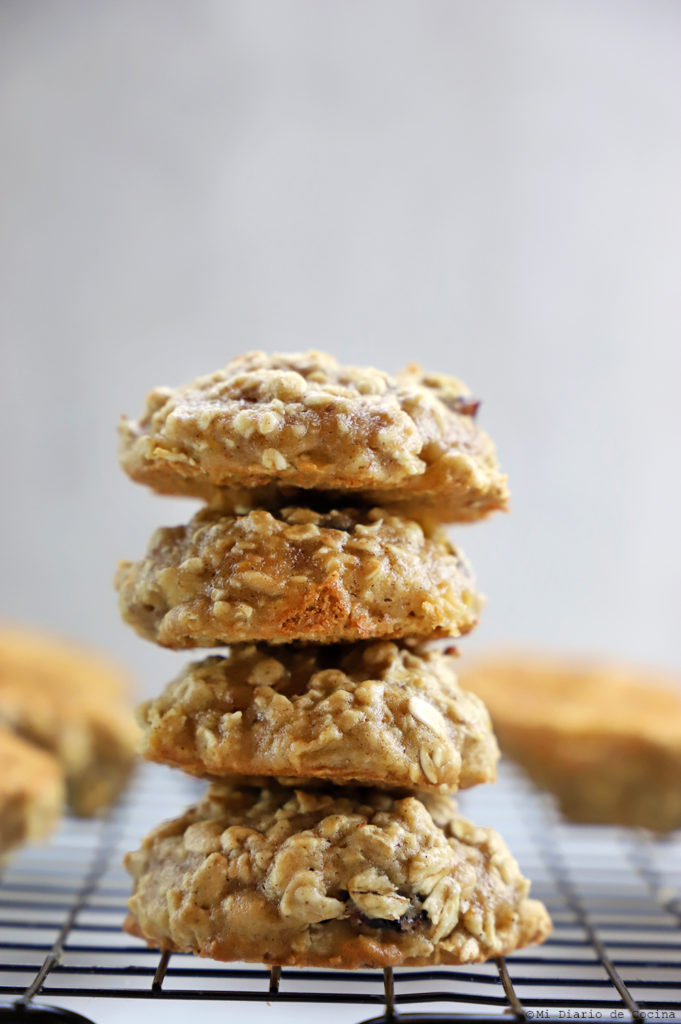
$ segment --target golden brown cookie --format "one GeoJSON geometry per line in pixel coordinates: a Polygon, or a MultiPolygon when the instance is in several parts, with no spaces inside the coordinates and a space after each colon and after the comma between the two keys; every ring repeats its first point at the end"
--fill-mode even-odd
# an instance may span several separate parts
{"type": "Polygon", "coordinates": [[[480,700],[457,686],[455,656],[438,650],[413,649],[386,641],[346,646],[312,646],[303,648],[242,646],[230,649],[225,657],[213,657],[189,665],[159,698],[140,707],[137,718],[144,732],[143,756],[202,776],[255,775],[331,779],[338,783],[357,782],[381,787],[449,791],[495,780],[498,751],[487,711],[480,700]]]}
{"type": "Polygon", "coordinates": [[[42,839],[53,830],[63,809],[64,797],[64,783],[57,760],[0,726],[0,861],[21,844],[42,839]]]}
{"type": "Polygon", "coordinates": [[[107,659],[79,647],[37,632],[8,628],[0,630],[0,724],[53,754],[61,764],[66,779],[69,804],[77,814],[90,815],[112,803],[126,782],[134,762],[138,734],[128,702],[128,680],[123,671],[107,659]]]}
{"type": "Polygon", "coordinates": [[[397,799],[374,790],[337,790],[325,793],[283,789],[275,785],[262,791],[213,786],[198,806],[153,830],[136,853],[126,855],[126,866],[135,881],[125,929],[162,949],[196,953],[216,959],[346,968],[478,962],[544,939],[551,929],[543,904],[527,898],[529,885],[500,837],[490,829],[477,828],[458,816],[452,801],[442,797],[397,799]]]}
{"type": "Polygon", "coordinates": [[[502,751],[521,764],[538,784],[556,795],[565,816],[576,821],[641,826],[662,832],[681,827],[681,684],[656,673],[617,665],[510,653],[460,665],[461,684],[481,697],[489,709],[502,751]]]}
{"type": "Polygon", "coordinates": [[[291,354],[248,353],[231,361],[225,368],[178,389],[156,388],[149,395],[139,423],[123,418],[120,429],[122,466],[132,479],[163,493],[193,495],[221,504],[229,511],[240,511],[245,489],[264,488],[256,500],[265,507],[277,506],[276,488],[286,487],[355,493],[371,504],[387,506],[411,501],[412,515],[422,511],[444,521],[474,520],[507,505],[508,491],[491,440],[474,422],[478,404],[458,379],[428,374],[413,365],[394,378],[373,368],[342,367],[330,354],[311,351],[291,354]]]}
{"type": "Polygon", "coordinates": [[[228,516],[216,510],[203,509],[185,526],[156,530],[146,556],[137,563],[120,562],[117,579],[122,617],[144,637],[175,649],[259,641],[277,644],[295,641],[311,643],[347,642],[367,638],[443,635],[458,636],[475,626],[481,602],[474,589],[468,565],[441,531],[426,532],[416,523],[380,509],[321,512],[291,506],[276,513],[254,511],[245,516],[228,516]]]}

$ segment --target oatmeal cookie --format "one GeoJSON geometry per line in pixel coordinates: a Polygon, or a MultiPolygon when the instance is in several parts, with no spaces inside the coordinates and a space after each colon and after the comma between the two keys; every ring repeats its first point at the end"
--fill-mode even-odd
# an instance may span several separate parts
{"type": "Polygon", "coordinates": [[[475,520],[508,504],[506,477],[500,473],[492,440],[474,422],[478,405],[461,382],[451,377],[427,374],[413,365],[394,378],[373,368],[341,367],[333,357],[321,352],[267,355],[257,351],[235,358],[225,368],[177,389],[158,387],[149,394],[140,421],[121,420],[121,464],[130,477],[162,493],[187,494],[222,503],[228,511],[237,511],[245,489],[264,488],[257,500],[268,508],[279,485],[326,491],[351,491],[366,497],[369,503],[386,506],[407,501],[444,521],[475,520]]]}
{"type": "Polygon", "coordinates": [[[63,779],[57,760],[0,726],[0,861],[22,843],[43,839],[55,826],[63,809],[64,795],[63,779]]]}
{"type": "Polygon", "coordinates": [[[662,832],[681,827],[681,682],[649,671],[615,665],[514,653],[462,664],[461,684],[481,697],[489,709],[502,750],[524,767],[534,780],[557,797],[564,815],[574,821],[645,827],[662,832]]]}
{"type": "Polygon", "coordinates": [[[121,669],[103,657],[36,632],[8,628],[0,631],[0,724],[54,755],[61,765],[66,778],[68,800],[73,810],[79,815],[91,815],[112,803],[126,782],[134,762],[138,733],[127,699],[128,681],[121,669]]]}
{"type": "Polygon", "coordinates": [[[397,799],[375,790],[293,791],[274,786],[259,791],[211,786],[200,805],[155,829],[124,862],[135,882],[125,929],[162,949],[196,953],[216,959],[345,968],[478,962],[545,939],[551,928],[544,905],[527,897],[529,886],[499,835],[488,829],[475,827],[457,815],[452,801],[442,797],[397,799]]]}
{"type": "Polygon", "coordinates": [[[351,509],[321,513],[308,508],[287,507],[276,514],[261,510],[237,517],[204,508],[185,526],[156,530],[146,556],[139,563],[120,562],[117,579],[122,617],[146,638],[175,649],[258,641],[280,644],[292,642],[327,643],[371,638],[440,635],[458,636],[475,626],[481,602],[473,587],[468,565],[441,531],[425,532],[417,523],[382,511],[351,509]]]}
{"type": "Polygon", "coordinates": [[[456,657],[438,650],[412,649],[386,641],[341,647],[313,646],[304,648],[243,646],[230,649],[225,657],[214,657],[189,665],[159,698],[140,706],[138,720],[144,732],[143,756],[202,776],[257,775],[331,779],[338,783],[356,782],[383,787],[449,791],[495,780],[498,751],[487,711],[478,697],[462,691],[455,680],[456,657]]]}

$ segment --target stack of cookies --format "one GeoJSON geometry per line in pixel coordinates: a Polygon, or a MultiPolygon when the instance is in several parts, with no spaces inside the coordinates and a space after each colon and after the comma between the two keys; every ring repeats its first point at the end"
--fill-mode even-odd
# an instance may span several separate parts
{"type": "Polygon", "coordinates": [[[269,356],[255,351],[181,389],[154,389],[140,422],[122,421],[122,465],[131,478],[163,493],[197,496],[207,503],[186,526],[157,530],[143,559],[120,564],[117,579],[122,616],[143,636],[169,648],[226,647],[226,651],[187,666],[159,698],[140,708],[145,757],[209,779],[205,797],[178,819],[160,824],[125,862],[135,882],[126,929],[160,948],[231,960],[344,968],[474,962],[544,939],[551,926],[543,905],[526,897],[529,887],[500,837],[461,818],[451,797],[458,789],[494,780],[498,751],[484,704],[457,684],[454,651],[432,641],[457,637],[474,628],[481,604],[466,561],[437,524],[479,519],[508,501],[492,443],[474,422],[477,405],[460,382],[411,368],[395,378],[374,370],[344,367],[322,352],[269,356]]]}

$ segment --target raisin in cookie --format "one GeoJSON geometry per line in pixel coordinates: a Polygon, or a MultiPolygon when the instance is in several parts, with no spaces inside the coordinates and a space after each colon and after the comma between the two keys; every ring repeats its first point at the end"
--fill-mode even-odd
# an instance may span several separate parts
{"type": "Polygon", "coordinates": [[[127,699],[128,679],[119,667],[101,656],[36,632],[8,629],[0,631],[0,724],[54,755],[60,763],[66,779],[68,800],[72,809],[79,815],[91,815],[112,803],[126,782],[134,763],[138,733],[127,699]]]}
{"type": "Polygon", "coordinates": [[[457,686],[455,656],[438,650],[410,649],[388,641],[340,647],[273,648],[245,646],[230,649],[225,657],[214,657],[189,665],[159,698],[142,705],[137,716],[144,733],[143,756],[200,775],[263,775],[331,779],[335,782],[449,792],[495,779],[498,751],[487,711],[479,699],[457,686]]]}
{"type": "Polygon", "coordinates": [[[156,530],[146,555],[139,563],[121,562],[116,579],[122,616],[143,636],[164,646],[176,649],[258,641],[277,644],[293,642],[328,643],[370,638],[441,635],[456,636],[474,628],[481,602],[474,589],[467,564],[441,531],[425,532],[417,523],[378,509],[317,512],[308,508],[291,507],[272,513],[260,509],[243,516],[230,516],[209,508],[201,511],[185,526],[156,530]]]}
{"type": "Polygon", "coordinates": [[[461,684],[479,695],[488,706],[502,750],[524,767],[537,783],[556,795],[565,816],[575,821],[640,826],[663,832],[681,827],[681,687],[679,681],[619,665],[584,662],[516,653],[474,662],[462,668],[461,684]]]}
{"type": "Polygon", "coordinates": [[[64,798],[64,787],[62,775],[57,760],[0,726],[0,861],[21,844],[42,839],[53,830],[63,810],[64,798]]]}
{"type": "MultiPolygon", "coordinates": [[[[367,497],[371,504],[388,506],[406,501],[444,521],[474,520],[508,504],[506,478],[500,473],[492,440],[474,422],[478,405],[463,384],[454,378],[426,374],[413,365],[395,378],[372,368],[341,367],[331,355],[316,351],[270,355],[257,351],[235,358],[225,368],[177,389],[157,388],[150,393],[140,421],[121,420],[121,465],[133,480],[144,483],[162,493],[188,494],[223,503],[230,510],[236,510],[245,489],[287,486],[328,491],[351,491],[367,497]]],[[[261,492],[259,502],[270,501],[261,492]]]]}
{"type": "Polygon", "coordinates": [[[212,786],[201,804],[151,832],[138,852],[126,855],[126,867],[135,880],[126,929],[162,949],[196,953],[216,959],[347,968],[478,962],[545,939],[551,928],[544,905],[527,897],[529,886],[499,835],[488,829],[475,827],[457,815],[452,801],[442,797],[397,799],[374,790],[292,791],[273,786],[261,791],[212,786]]]}

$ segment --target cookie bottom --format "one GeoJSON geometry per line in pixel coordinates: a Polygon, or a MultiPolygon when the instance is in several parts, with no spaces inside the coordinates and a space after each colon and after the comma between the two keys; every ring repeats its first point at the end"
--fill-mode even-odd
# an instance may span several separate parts
{"type": "Polygon", "coordinates": [[[213,784],[201,804],[151,832],[138,852],[126,856],[126,867],[135,880],[125,930],[162,950],[189,952],[223,961],[237,960],[271,965],[316,966],[344,969],[476,963],[545,939],[552,927],[543,904],[527,898],[529,886],[501,838],[493,830],[475,827],[457,814],[454,803],[445,797],[399,798],[373,790],[294,791],[273,785],[258,791],[213,784]]]}

